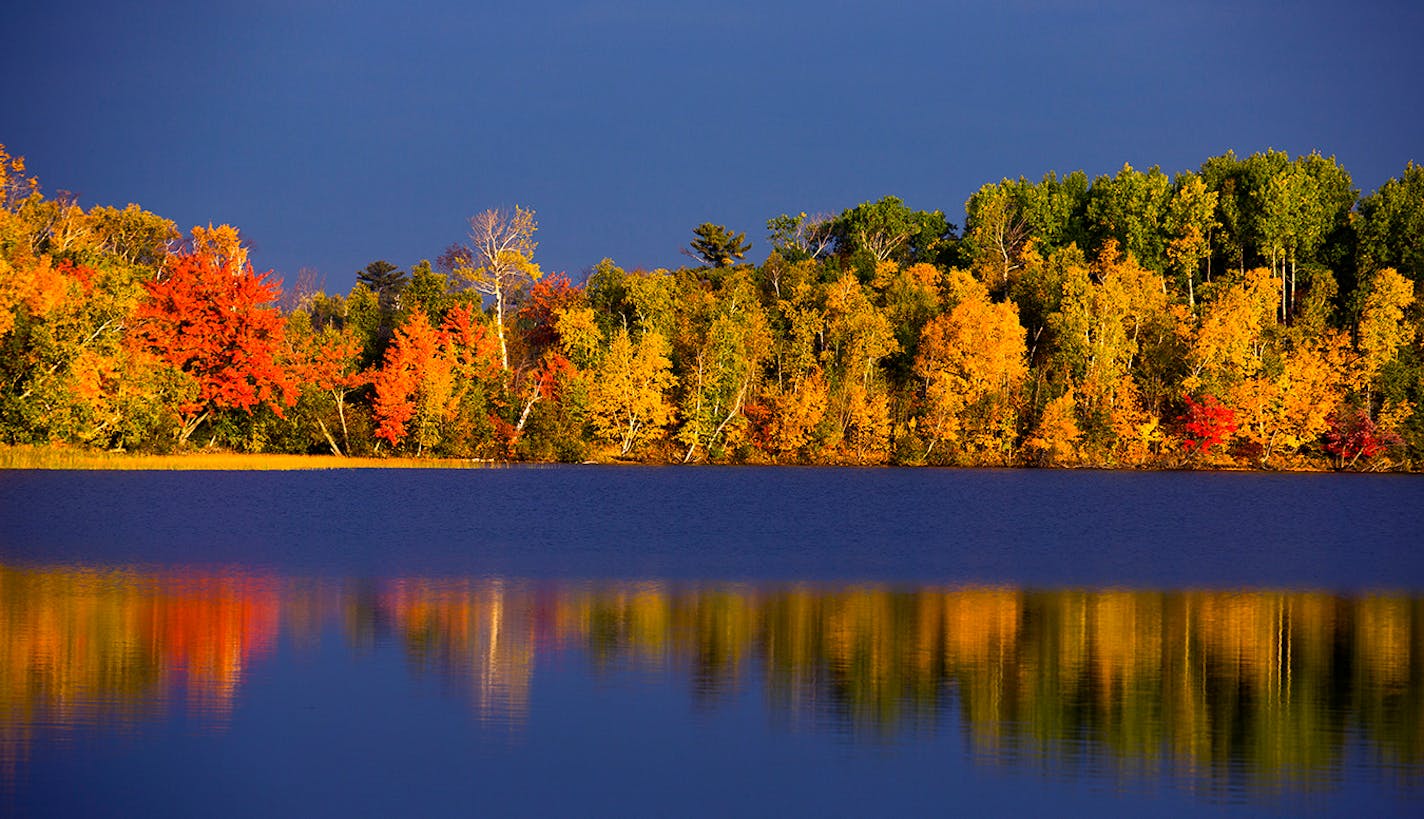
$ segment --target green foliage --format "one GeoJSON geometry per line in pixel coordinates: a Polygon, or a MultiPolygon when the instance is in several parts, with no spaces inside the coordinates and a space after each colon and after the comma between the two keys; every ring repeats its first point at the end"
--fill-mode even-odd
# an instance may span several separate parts
{"type": "Polygon", "coordinates": [[[356,280],[360,283],[364,284],[377,294],[383,303],[394,302],[408,282],[408,274],[386,260],[378,260],[372,262],[356,274],[356,280]]]}
{"type": "Polygon", "coordinates": [[[725,267],[742,259],[750,248],[750,243],[746,241],[745,233],[734,233],[723,226],[708,222],[700,225],[694,229],[694,238],[690,245],[691,252],[710,266],[717,267],[725,267]]]}
{"type": "Polygon", "coordinates": [[[1400,176],[1389,180],[1374,193],[1360,201],[1355,224],[1359,242],[1359,263],[1361,273],[1368,274],[1385,267],[1393,267],[1413,282],[1417,291],[1424,280],[1424,167],[1410,162],[1400,176]]]}
{"type": "Polygon", "coordinates": [[[938,254],[947,249],[952,239],[952,228],[942,211],[919,211],[908,208],[899,197],[887,196],[875,202],[866,202],[844,211],[831,225],[830,230],[838,254],[856,261],[873,273],[875,264],[887,261],[908,264],[937,261],[938,254]]]}
{"type": "Polygon", "coordinates": [[[1141,264],[1153,270],[1163,270],[1166,259],[1166,231],[1164,227],[1171,197],[1171,181],[1156,165],[1142,173],[1125,164],[1114,177],[1100,176],[1095,180],[1089,192],[1087,218],[1096,247],[1101,247],[1109,239],[1116,241],[1122,250],[1130,254],[1141,264]]]}

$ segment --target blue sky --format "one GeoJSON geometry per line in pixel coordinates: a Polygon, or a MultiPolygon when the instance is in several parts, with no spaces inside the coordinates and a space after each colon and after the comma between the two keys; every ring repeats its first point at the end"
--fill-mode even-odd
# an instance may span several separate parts
{"type": "Polygon", "coordinates": [[[1228,149],[1334,153],[1366,193],[1424,156],[1423,4],[1415,2],[956,2],[532,0],[513,2],[75,2],[22,0],[8,7],[0,71],[11,82],[0,115],[0,143],[26,157],[47,191],[72,190],[84,205],[139,203],[187,228],[208,222],[238,225],[252,245],[255,264],[294,280],[299,267],[316,268],[331,290],[345,291],[364,264],[381,257],[405,267],[461,239],[471,213],[518,203],[539,212],[541,265],[575,276],[607,255],[626,268],[678,265],[694,225],[710,220],[748,232],[757,261],[765,257],[765,220],[782,212],[835,211],[891,193],[962,222],[964,201],[982,182],[1052,170],[1111,174],[1125,162],[1175,173],[1228,149]]]}

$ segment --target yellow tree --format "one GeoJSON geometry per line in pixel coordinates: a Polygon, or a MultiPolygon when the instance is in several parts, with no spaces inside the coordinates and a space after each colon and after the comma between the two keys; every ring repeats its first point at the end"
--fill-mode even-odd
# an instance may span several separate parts
{"type": "Polygon", "coordinates": [[[1223,284],[1206,307],[1199,327],[1191,336],[1187,360],[1189,374],[1183,386],[1190,392],[1205,388],[1211,392],[1221,391],[1260,371],[1266,344],[1266,333],[1274,327],[1277,306],[1275,283],[1269,270],[1258,268],[1247,273],[1244,280],[1223,284]]]}
{"type": "Polygon", "coordinates": [[[753,425],[753,434],[756,444],[775,459],[805,453],[813,443],[815,430],[825,416],[828,407],[829,389],[827,382],[818,368],[813,370],[783,386],[771,383],[756,401],[749,403],[745,410],[753,425]]]}
{"type": "Polygon", "coordinates": [[[659,432],[671,423],[674,413],[668,394],[675,381],[668,356],[668,344],[661,334],[656,332],[643,333],[635,345],[626,329],[618,328],[611,340],[590,390],[590,415],[600,438],[619,444],[620,454],[626,457],[642,437],[659,432]]]}
{"type": "Polygon", "coordinates": [[[1041,464],[1053,466],[1069,465],[1077,459],[1076,445],[1081,436],[1081,432],[1076,422],[1076,406],[1072,389],[1048,403],[1034,431],[1025,442],[1025,447],[1041,464]]]}
{"type": "Polygon", "coordinates": [[[844,444],[859,462],[883,460],[888,454],[889,428],[889,402],[879,362],[900,349],[890,322],[874,305],[854,274],[848,273],[827,285],[824,292],[825,304],[824,346],[821,356],[832,385],[830,403],[839,426],[828,445],[844,444]]]}
{"type": "Polygon", "coordinates": [[[1376,273],[1370,283],[1359,321],[1358,347],[1360,355],[1360,378],[1368,396],[1370,387],[1385,365],[1395,357],[1402,346],[1409,341],[1414,331],[1413,326],[1404,320],[1404,312],[1414,301],[1413,284],[1393,268],[1383,268],[1376,273]]]}
{"type": "Polygon", "coordinates": [[[924,381],[926,431],[931,438],[926,457],[942,439],[961,445],[968,442],[964,435],[961,417],[971,410],[982,442],[1006,451],[1014,425],[1012,397],[1027,373],[1026,333],[1019,320],[1017,307],[1011,302],[991,303],[983,286],[964,275],[958,305],[927,323],[922,334],[913,372],[924,381]]]}
{"type": "Polygon", "coordinates": [[[1063,265],[1059,309],[1047,316],[1047,325],[1053,332],[1052,370],[1056,381],[1074,384],[1076,410],[1083,427],[1079,454],[1093,463],[1111,463],[1142,434],[1142,425],[1149,424],[1152,414],[1143,408],[1143,390],[1138,388],[1137,380],[1149,386],[1147,401],[1154,404],[1165,390],[1164,383],[1171,380],[1176,338],[1160,276],[1138,264],[1130,255],[1120,255],[1115,242],[1110,240],[1092,267],[1074,263],[1063,265]]]}
{"type": "Polygon", "coordinates": [[[762,366],[770,351],[771,340],[765,317],[755,301],[744,304],[723,304],[719,315],[714,318],[684,377],[685,397],[682,410],[683,424],[677,438],[689,446],[683,462],[690,460],[700,446],[708,456],[744,425],[745,419],[742,410],[756,382],[760,379],[762,366]]]}
{"type": "Polygon", "coordinates": [[[1348,342],[1341,332],[1331,331],[1310,344],[1300,346],[1285,353],[1278,371],[1264,372],[1239,382],[1229,390],[1227,403],[1236,409],[1237,436],[1258,452],[1262,464],[1268,464],[1274,455],[1294,456],[1304,447],[1317,441],[1330,427],[1330,419],[1345,396],[1348,342]]]}

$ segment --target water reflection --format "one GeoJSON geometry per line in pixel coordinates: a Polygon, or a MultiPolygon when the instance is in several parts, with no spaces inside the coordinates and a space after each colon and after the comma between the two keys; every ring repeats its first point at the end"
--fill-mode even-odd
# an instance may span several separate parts
{"type": "Polygon", "coordinates": [[[315,645],[330,623],[358,654],[395,643],[414,673],[440,676],[462,689],[481,720],[516,726],[528,719],[538,676],[560,674],[548,658],[585,659],[595,673],[628,668],[653,672],[645,678],[687,687],[692,698],[713,704],[727,691],[757,689],[774,715],[797,729],[830,727],[853,736],[891,742],[945,729],[962,730],[972,752],[987,763],[1112,771],[1125,776],[1181,775],[1208,788],[1298,788],[1330,784],[1357,747],[1375,772],[1414,784],[1424,770],[1424,598],[1403,596],[1340,596],[1309,592],[1121,591],[931,588],[531,583],[497,580],[391,580],[361,583],[320,583],[255,575],[0,568],[0,761],[13,775],[42,725],[61,731],[96,725],[130,726],[182,710],[217,728],[228,720],[249,668],[270,654],[280,633],[298,647],[315,645]]]}

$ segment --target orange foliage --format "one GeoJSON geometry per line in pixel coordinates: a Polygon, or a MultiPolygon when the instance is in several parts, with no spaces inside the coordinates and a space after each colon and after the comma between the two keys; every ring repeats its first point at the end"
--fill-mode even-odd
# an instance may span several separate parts
{"type": "Polygon", "coordinates": [[[146,284],[148,297],[136,311],[131,340],[141,348],[152,352],[170,365],[193,376],[199,385],[196,399],[178,409],[184,416],[196,416],[212,410],[237,409],[249,411],[263,402],[280,415],[283,408],[296,403],[297,383],[281,362],[285,327],[275,305],[279,290],[266,274],[256,276],[250,265],[202,251],[171,256],[160,279],[146,284]]]}
{"type": "Polygon", "coordinates": [[[374,388],[373,411],[379,426],[375,433],[376,437],[384,439],[394,446],[399,444],[407,434],[406,425],[415,416],[417,392],[422,384],[436,375],[433,371],[443,362],[437,362],[439,337],[422,310],[417,309],[403,325],[396,330],[392,343],[386,352],[382,366],[373,378],[374,388]]]}
{"type": "Polygon", "coordinates": [[[473,379],[489,379],[499,375],[501,365],[497,343],[483,324],[477,322],[473,308],[464,305],[451,309],[439,329],[434,328],[423,311],[417,308],[395,334],[381,366],[372,379],[375,389],[373,412],[379,425],[375,435],[397,447],[409,434],[407,426],[413,419],[419,424],[418,449],[432,441],[434,425],[455,418],[463,385],[473,379]]]}

